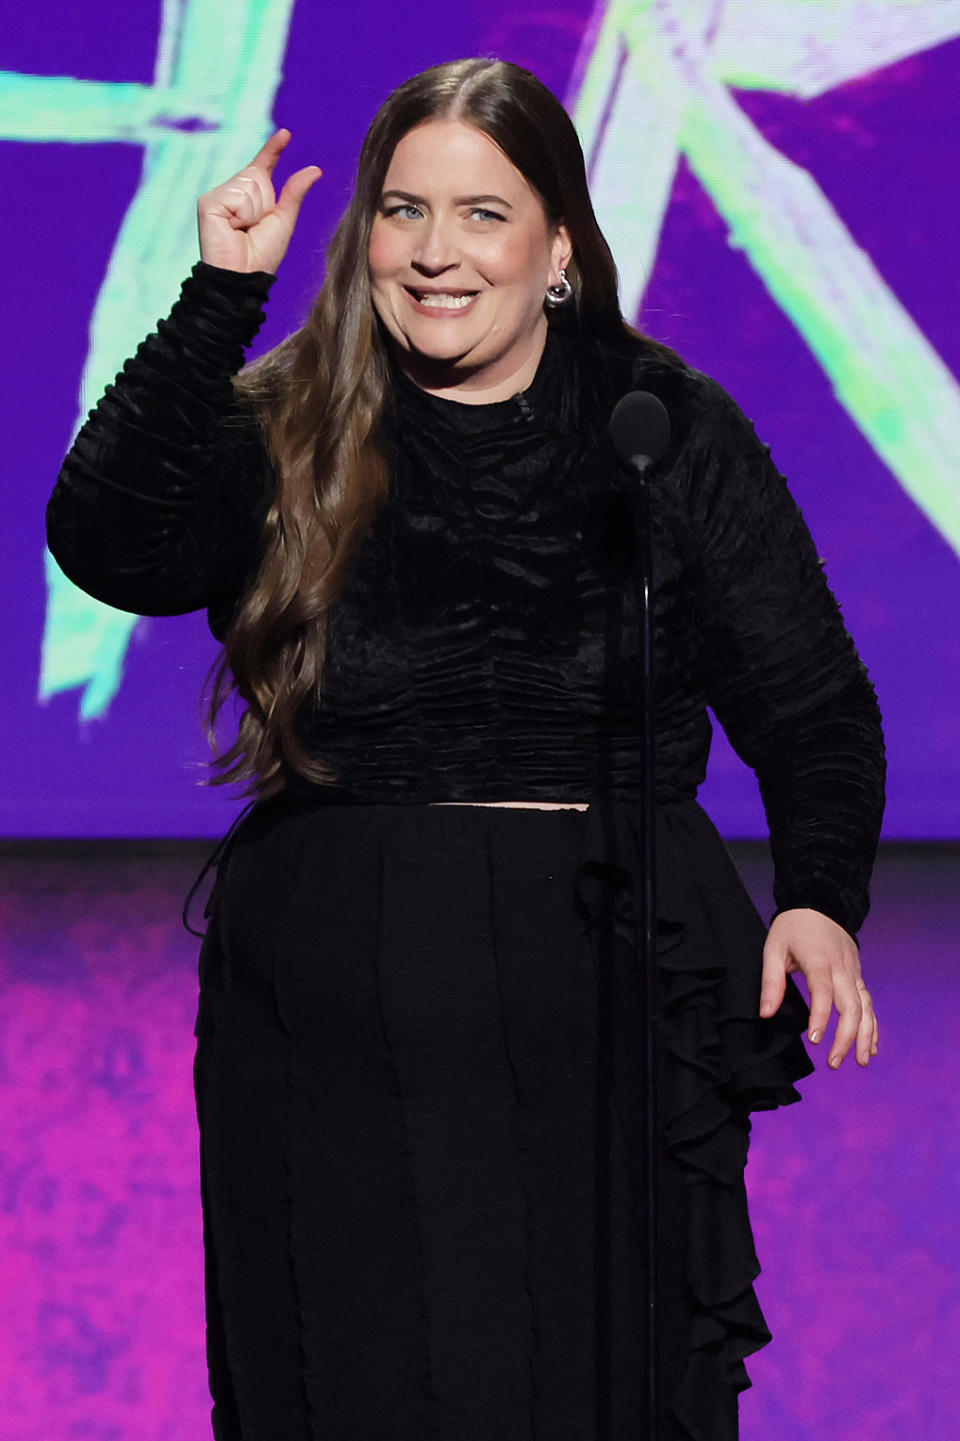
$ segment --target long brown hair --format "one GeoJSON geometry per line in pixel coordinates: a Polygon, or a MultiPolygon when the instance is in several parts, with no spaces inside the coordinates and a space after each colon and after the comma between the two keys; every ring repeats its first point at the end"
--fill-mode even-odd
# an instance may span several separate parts
{"type": "Polygon", "coordinates": [[[567,273],[575,291],[572,304],[546,311],[553,327],[613,339],[635,333],[620,316],[616,267],[592,209],[582,151],[573,123],[556,97],[530,72],[507,61],[477,58],[437,65],[411,78],[389,96],[372,121],[361,150],[354,193],[328,248],[325,281],[305,323],[278,346],[241,371],[234,381],[238,399],[254,409],[263,429],[277,480],[276,494],[264,524],[261,564],[235,615],[213,676],[208,711],[210,734],[232,690],[247,704],[233,745],[215,758],[216,782],[247,780],[247,790],[265,796],[282,787],[286,770],[320,783],[335,778],[320,758],[304,748],[296,723],[302,706],[321,686],[326,616],[343,591],[357,546],[387,492],[387,465],[373,438],[389,385],[387,343],[372,305],[367,262],[370,234],[390,160],[398,141],[416,126],[438,117],[462,119],[492,138],[540,197],[550,224],[566,224],[575,248],[567,273]]]}

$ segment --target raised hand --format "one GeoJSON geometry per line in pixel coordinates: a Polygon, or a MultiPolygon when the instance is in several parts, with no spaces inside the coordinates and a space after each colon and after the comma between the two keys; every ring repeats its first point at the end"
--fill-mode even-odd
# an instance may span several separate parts
{"type": "Polygon", "coordinates": [[[288,178],[279,196],[275,194],[272,179],[277,160],[291,139],[289,130],[282,128],[275,132],[246,168],[199,198],[198,205],[198,225],[202,260],[216,267],[247,273],[258,271],[276,273],[289,245],[303,198],[322,172],[317,166],[309,166],[297,171],[288,178]]]}

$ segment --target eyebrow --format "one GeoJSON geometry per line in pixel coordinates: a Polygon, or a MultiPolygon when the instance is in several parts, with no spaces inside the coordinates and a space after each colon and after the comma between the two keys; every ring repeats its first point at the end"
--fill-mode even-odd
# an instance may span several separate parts
{"type": "MultiPolygon", "coordinates": [[[[498,204],[508,209],[514,208],[510,203],[501,197],[494,195],[470,195],[454,197],[454,204],[459,206],[467,204],[478,205],[482,203],[491,202],[498,204]]],[[[381,203],[389,196],[395,196],[409,203],[424,205],[428,203],[425,198],[397,189],[392,189],[382,192],[381,203]]]]}

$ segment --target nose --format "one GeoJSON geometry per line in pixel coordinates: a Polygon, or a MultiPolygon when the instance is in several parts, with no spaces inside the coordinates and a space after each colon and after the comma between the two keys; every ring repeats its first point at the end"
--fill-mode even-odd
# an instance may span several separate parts
{"type": "Polygon", "coordinates": [[[419,231],[411,259],[412,267],[423,274],[434,276],[459,265],[459,255],[450,227],[441,216],[435,216],[419,231]]]}

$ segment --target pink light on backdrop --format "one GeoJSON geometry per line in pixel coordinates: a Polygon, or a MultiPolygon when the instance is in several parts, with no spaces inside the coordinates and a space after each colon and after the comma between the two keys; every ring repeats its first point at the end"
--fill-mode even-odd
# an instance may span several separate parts
{"type": "MultiPolygon", "coordinates": [[[[5,1123],[0,1160],[0,1395],[0,1441],[196,1441],[209,1433],[203,1340],[201,1239],[196,1126],[191,1084],[196,986],[196,944],[179,927],[179,905],[203,849],[131,859],[120,847],[111,852],[9,857],[0,863],[0,1102],[5,1123]]],[[[881,856],[874,910],[861,939],[883,1029],[881,1057],[864,1073],[850,1066],[805,1080],[801,1105],[755,1118],[748,1181],[762,1274],[756,1286],[775,1340],[748,1364],[755,1385],[741,1400],[742,1441],[896,1440],[954,1435],[953,1396],[960,1357],[960,1243],[955,1201],[960,1180],[960,1056],[954,1019],[960,1010],[960,944],[954,895],[955,849],[931,847],[881,856]]],[[[762,866],[745,870],[758,893],[762,866]]]]}
{"type": "Polygon", "coordinates": [[[179,927],[178,903],[184,866],[172,884],[157,862],[97,868],[67,864],[62,883],[45,867],[31,872],[25,889],[2,895],[3,1012],[0,1087],[7,1127],[0,1165],[3,1292],[0,1302],[0,1393],[5,1397],[0,1431],[4,1441],[74,1436],[151,1441],[197,1441],[208,1408],[203,1357],[202,1262],[196,1128],[191,1083],[196,982],[194,942],[179,927]]]}

